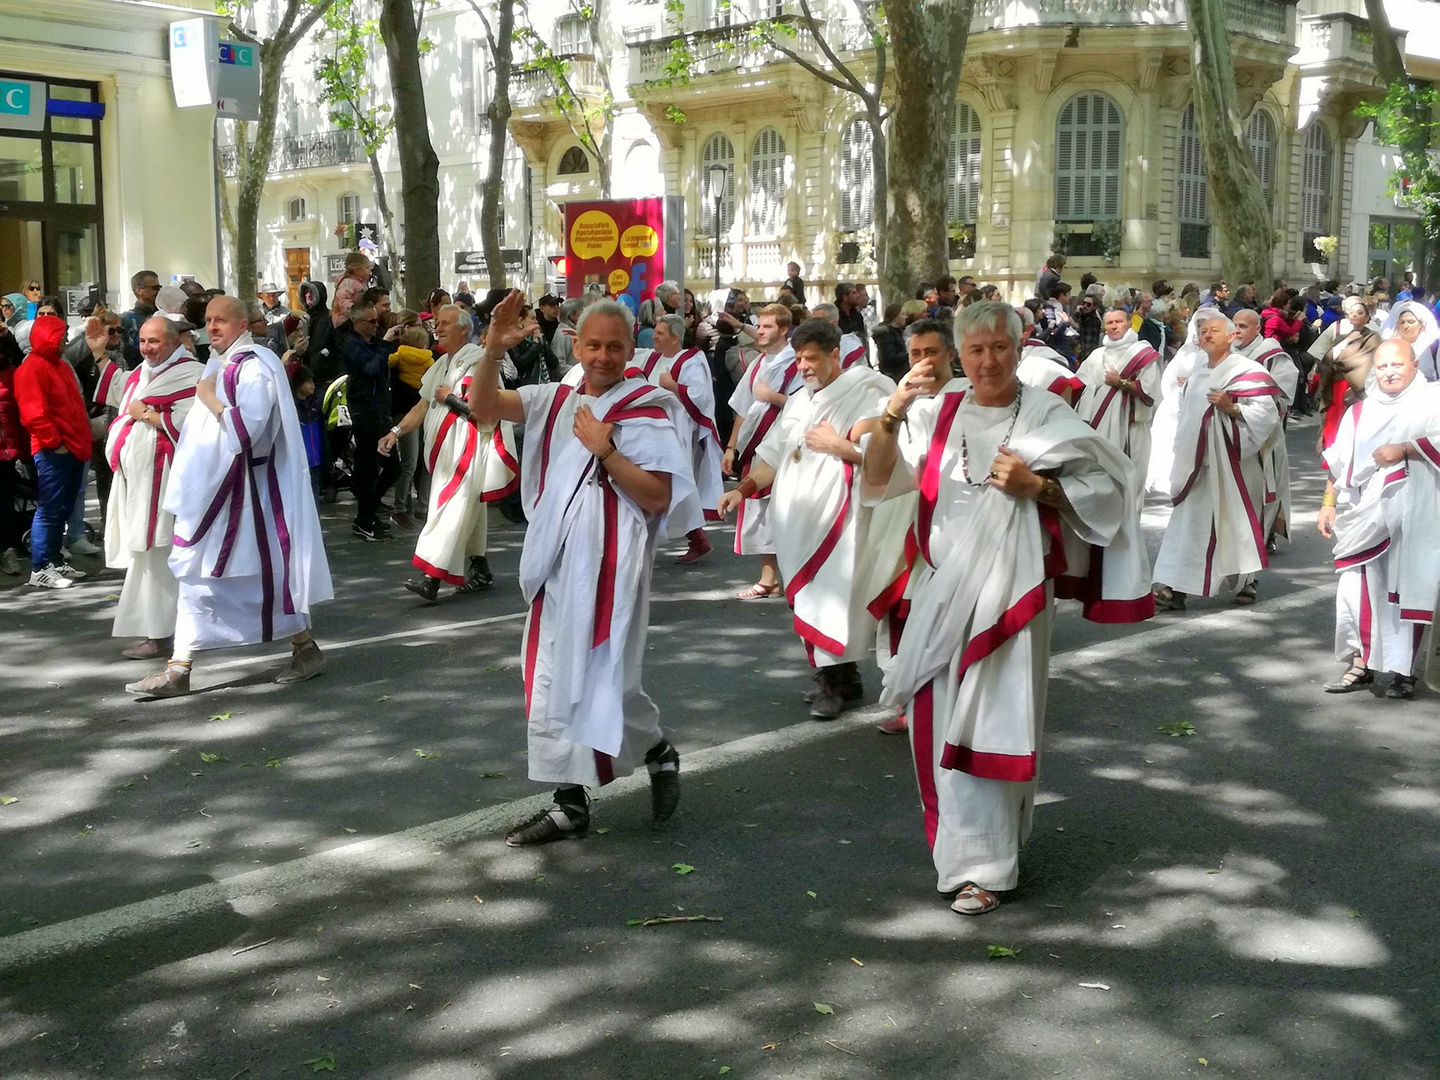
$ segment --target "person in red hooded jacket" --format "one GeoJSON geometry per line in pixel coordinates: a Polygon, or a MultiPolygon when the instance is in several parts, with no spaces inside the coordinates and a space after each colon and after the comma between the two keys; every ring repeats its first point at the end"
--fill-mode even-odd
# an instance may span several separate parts
{"type": "Polygon", "coordinates": [[[59,559],[66,526],[78,494],[85,464],[91,456],[92,441],[89,418],[74,371],[60,353],[66,337],[66,324],[56,316],[39,316],[30,327],[30,353],[15,374],[15,391],[22,423],[30,435],[38,489],[38,503],[31,535],[31,586],[42,588],[66,588],[85,575],[59,559]]]}

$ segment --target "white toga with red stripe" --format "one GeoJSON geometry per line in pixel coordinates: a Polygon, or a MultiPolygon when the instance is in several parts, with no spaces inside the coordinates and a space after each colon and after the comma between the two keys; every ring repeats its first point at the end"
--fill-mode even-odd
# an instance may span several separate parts
{"type": "Polygon", "coordinates": [[[870,598],[859,585],[869,546],[870,509],[861,506],[858,498],[859,466],[805,447],[806,432],[826,422],[842,437],[859,439],[850,433],[858,422],[879,416],[895,386],[894,381],[862,364],[843,371],[829,386],[813,391],[807,387],[791,395],[780,417],[756,452],[756,458],[774,468],[770,520],[779,569],[797,632],[804,642],[813,667],[824,667],[863,659],[874,643],[875,619],[866,608],[870,598]]]}
{"type": "Polygon", "coordinates": [[[1033,339],[1026,342],[1022,348],[1020,361],[1016,371],[1016,376],[1021,385],[1048,391],[1064,398],[1071,404],[1075,403],[1084,389],[1084,383],[1065,363],[1062,357],[1047,345],[1033,339]]]}
{"type": "Polygon", "coordinates": [[[1282,422],[1282,432],[1272,441],[1270,451],[1264,456],[1265,486],[1263,521],[1268,536],[1273,533],[1289,538],[1291,506],[1288,447],[1283,430],[1283,423],[1293,403],[1299,380],[1299,368],[1280,343],[1262,335],[1258,335],[1245,349],[1237,346],[1236,351],[1259,363],[1275,380],[1279,393],[1278,403],[1282,422]]]}
{"type": "Polygon", "coordinates": [[[1140,341],[1132,329],[1118,341],[1105,340],[1080,366],[1077,373],[1085,388],[1075,405],[1078,416],[1134,462],[1142,479],[1148,472],[1151,441],[1150,425],[1159,396],[1161,373],[1157,352],[1147,343],[1140,341]],[[1133,393],[1105,383],[1108,371],[1134,383],[1133,393]]]}
{"type": "Polygon", "coordinates": [[[1423,462],[1404,460],[1391,464],[1376,463],[1373,454],[1382,445],[1403,444],[1413,429],[1412,418],[1425,406],[1428,386],[1418,374],[1413,382],[1397,395],[1386,395],[1372,379],[1365,396],[1346,411],[1324,460],[1336,492],[1334,563],[1338,574],[1335,658],[1349,660],[1357,654],[1365,668],[1411,675],[1415,650],[1424,627],[1419,619],[1402,623],[1399,588],[1401,548],[1411,539],[1432,549],[1438,545],[1433,527],[1412,538],[1405,536],[1404,519],[1411,468],[1424,468],[1423,462]]]}
{"type": "Polygon", "coordinates": [[[640,377],[659,387],[661,374],[668,374],[677,384],[676,395],[682,404],[687,425],[686,435],[692,450],[692,472],[701,513],[700,518],[686,523],[687,529],[700,527],[704,521],[719,520],[718,503],[724,492],[722,465],[724,443],[716,427],[713,379],[706,356],[700,349],[686,349],[669,358],[653,350],[637,350],[627,377],[640,377]]]}
{"type": "Polygon", "coordinates": [[[516,461],[513,424],[507,421],[482,425],[463,418],[435,400],[435,388],[446,384],[461,401],[466,401],[475,369],[484,354],[478,346],[468,343],[453,355],[440,357],[424,374],[419,393],[428,406],[423,425],[426,460],[431,476],[428,516],[411,562],[425,574],[457,586],[465,582],[469,557],[485,555],[487,548],[488,503],[507,497],[518,485],[519,465],[516,461]]]}
{"type": "Polygon", "coordinates": [[[1410,410],[1404,436],[1409,447],[1408,476],[1402,513],[1400,550],[1397,560],[1396,584],[1402,620],[1419,624],[1429,623],[1440,600],[1440,544],[1435,538],[1440,536],[1440,386],[1430,382],[1424,388],[1415,407],[1410,410]]]}
{"type": "MultiPolygon", "coordinates": [[[[757,400],[754,394],[755,382],[763,380],[771,390],[788,395],[796,392],[804,385],[799,375],[794,350],[788,344],[776,354],[760,354],[751,361],[728,403],[741,422],[736,444],[734,469],[741,478],[747,476],[756,451],[780,415],[781,406],[757,400]]],[[[764,489],[755,496],[742,501],[737,512],[735,553],[742,555],[763,555],[776,553],[768,519],[770,508],[769,489],[764,489]]]]}
{"type": "Polygon", "coordinates": [[[839,349],[841,366],[842,370],[849,370],[853,365],[869,366],[868,351],[866,344],[858,335],[848,332],[842,334],[839,349]]]}
{"type": "Polygon", "coordinates": [[[1235,588],[1267,566],[1266,537],[1261,516],[1265,491],[1263,454],[1268,452],[1273,439],[1281,436],[1276,384],[1261,365],[1233,352],[1215,366],[1200,362],[1181,389],[1171,486],[1174,508],[1155,563],[1154,582],[1188,594],[1210,595],[1235,588]],[[1212,390],[1226,390],[1238,406],[1241,414],[1234,419],[1212,406],[1207,397],[1212,390]]]}
{"type": "MultiPolygon", "coordinates": [[[[882,702],[906,705],[925,821],[941,892],[952,892],[968,880],[995,891],[1015,887],[1019,849],[1029,831],[1045,711],[1054,579],[1068,572],[1066,551],[1102,547],[1106,556],[1100,567],[1104,593],[1144,590],[1144,547],[1134,523],[1142,490],[1128,461],[1053,394],[1023,390],[1018,406],[983,407],[972,403],[962,380],[953,380],[937,397],[915,401],[900,440],[900,459],[884,493],[865,489],[866,500],[891,499],[919,490],[913,534],[918,548],[910,588],[913,599],[898,653],[886,674],[882,702]],[[1057,476],[1071,507],[1064,513],[1006,495],[984,481],[1006,433],[1011,449],[1031,466],[1057,476]]],[[[1147,617],[1154,605],[1132,597],[1130,622],[1147,617]]]]}
{"type": "Polygon", "coordinates": [[[168,358],[158,364],[142,363],[124,381],[118,401],[119,416],[110,428],[104,455],[115,476],[106,510],[105,548],[106,566],[127,570],[111,635],[163,639],[174,634],[179,588],[168,564],[175,518],[161,508],[180,431],[194,402],[195,388],[204,368],[181,346],[168,358]],[[158,414],[159,426],[132,418],[127,412],[131,402],[148,404],[158,414]]]}
{"type": "Polygon", "coordinates": [[[520,583],[530,611],[525,630],[523,657],[527,706],[529,777],[541,782],[595,786],[630,773],[662,736],[658,711],[640,683],[646,645],[651,577],[657,541],[671,513],[693,497],[689,447],[681,443],[683,420],[677,397],[640,379],[625,379],[596,398],[560,383],[520,387],[525,419],[521,498],[529,522],[521,558],[520,583]],[[619,453],[641,468],[671,476],[671,503],[666,515],[647,514],[619,489],[572,431],[576,409],[587,404],[601,422],[614,423],[613,441],[619,453]]]}

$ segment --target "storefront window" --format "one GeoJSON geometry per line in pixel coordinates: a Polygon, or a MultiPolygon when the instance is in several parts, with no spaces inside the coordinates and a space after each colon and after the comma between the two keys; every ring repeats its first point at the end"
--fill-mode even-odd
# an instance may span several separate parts
{"type": "Polygon", "coordinates": [[[0,136],[0,201],[42,201],[44,197],[44,176],[42,143],[40,139],[0,136]]]}
{"type": "MultiPolygon", "coordinates": [[[[86,118],[51,116],[50,121],[50,130],[56,134],[94,135],[94,121],[86,118]]],[[[49,97],[55,99],[90,102],[93,98],[93,92],[87,87],[58,84],[50,84],[49,89],[49,97]]]]}
{"type": "Polygon", "coordinates": [[[52,144],[52,165],[55,181],[55,201],[64,204],[94,205],[97,199],[94,145],[88,142],[73,142],[56,140],[52,144]]]}

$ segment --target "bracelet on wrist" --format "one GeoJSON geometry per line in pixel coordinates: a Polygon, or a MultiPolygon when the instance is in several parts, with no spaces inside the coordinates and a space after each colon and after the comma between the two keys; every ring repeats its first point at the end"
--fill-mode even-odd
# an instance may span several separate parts
{"type": "Polygon", "coordinates": [[[747,499],[752,497],[758,492],[758,485],[751,477],[745,477],[739,484],[736,489],[740,493],[742,497],[747,499]]]}
{"type": "Polygon", "coordinates": [[[609,457],[615,453],[617,449],[613,442],[600,454],[596,455],[597,461],[602,464],[606,462],[609,457]]]}
{"type": "Polygon", "coordinates": [[[1322,507],[1329,507],[1334,508],[1337,504],[1337,495],[1333,492],[1327,492],[1322,497],[1322,507]]]}

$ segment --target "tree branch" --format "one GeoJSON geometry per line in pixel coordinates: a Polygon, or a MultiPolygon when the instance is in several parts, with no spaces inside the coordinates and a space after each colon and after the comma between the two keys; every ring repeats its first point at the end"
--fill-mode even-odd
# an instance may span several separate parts
{"type": "Polygon", "coordinates": [[[856,93],[863,93],[865,89],[860,81],[838,56],[817,28],[817,22],[811,10],[808,0],[799,0],[804,17],[806,30],[833,66],[842,73],[856,93]]]}

